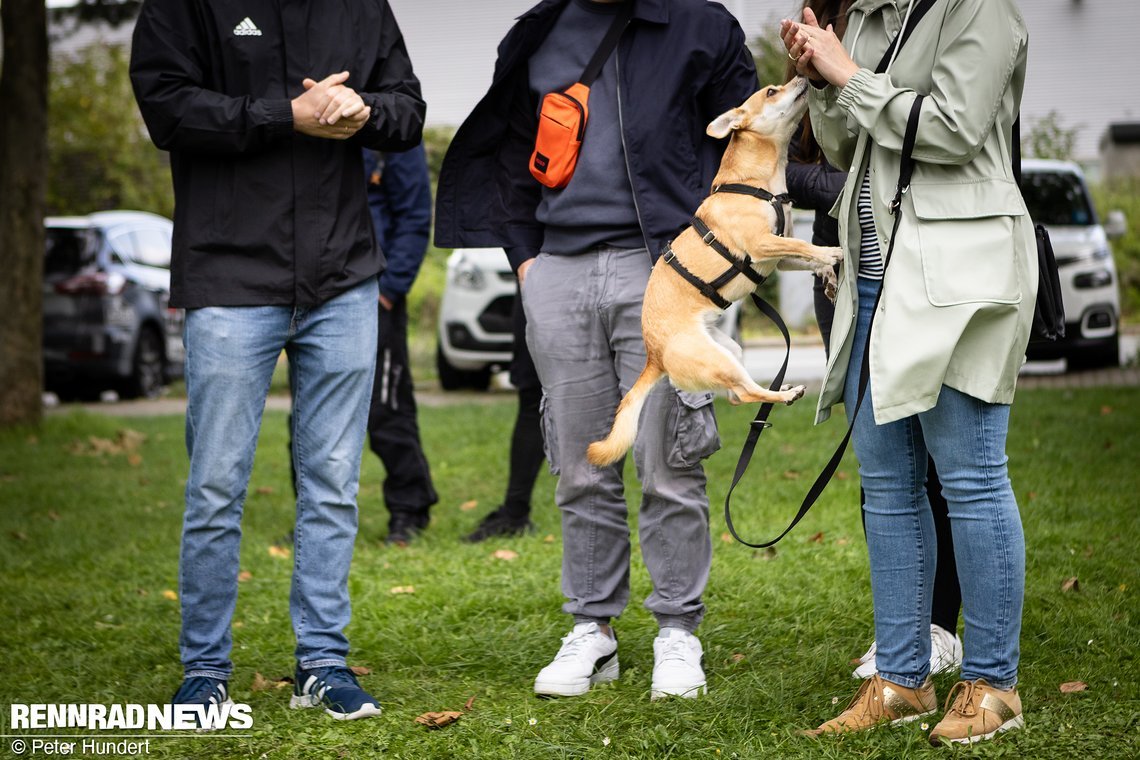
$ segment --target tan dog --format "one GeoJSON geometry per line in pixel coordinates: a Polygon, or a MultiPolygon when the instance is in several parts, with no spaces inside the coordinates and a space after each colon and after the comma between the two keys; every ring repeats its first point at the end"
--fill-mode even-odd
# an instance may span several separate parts
{"type": "MultiPolygon", "coordinates": [[[[785,386],[776,393],[755,384],[740,361],[742,350],[732,339],[712,326],[719,313],[718,307],[662,259],[654,267],[643,299],[642,325],[648,363],[619,406],[609,437],[588,446],[588,461],[602,467],[620,459],[634,443],[640,413],[646,397],[661,378],[667,376],[676,387],[690,392],[726,388],[734,402],[794,402],[804,394],[804,386],[785,386]]],[[[708,135],[719,138],[732,134],[712,187],[736,183],[759,187],[775,195],[786,193],[785,172],[788,145],[806,109],[808,81],[798,78],[781,87],[771,86],[758,91],[739,107],[720,115],[707,128],[708,135]]],[[[793,238],[774,235],[778,215],[770,202],[746,195],[713,192],[700,206],[696,215],[739,260],[747,253],[756,272],[767,277],[776,267],[810,269],[826,279],[830,295],[834,297],[835,276],[832,268],[842,257],[841,249],[820,247],[793,238]]],[[[680,265],[709,284],[730,266],[691,226],[674,239],[672,248],[680,265]]],[[[727,301],[741,300],[757,286],[741,273],[717,291],[727,301]]],[[[787,227],[791,225],[790,214],[785,214],[787,227]]]]}

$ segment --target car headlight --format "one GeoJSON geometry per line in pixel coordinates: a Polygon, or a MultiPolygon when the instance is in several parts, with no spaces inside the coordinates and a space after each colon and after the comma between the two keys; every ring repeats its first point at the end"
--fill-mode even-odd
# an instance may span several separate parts
{"type": "Polygon", "coordinates": [[[1111,254],[1110,250],[1106,247],[1102,247],[1094,250],[1091,255],[1091,258],[1095,260],[1100,260],[1110,258],[1111,254]]]}
{"type": "Polygon", "coordinates": [[[452,273],[452,283],[457,287],[465,289],[478,291],[486,287],[486,278],[482,271],[473,263],[465,258],[458,261],[452,273]]]}

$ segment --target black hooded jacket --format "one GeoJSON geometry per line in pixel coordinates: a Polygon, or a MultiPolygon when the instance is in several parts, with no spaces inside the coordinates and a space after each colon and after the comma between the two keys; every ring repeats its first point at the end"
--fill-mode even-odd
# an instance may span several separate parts
{"type": "Polygon", "coordinates": [[[315,306],[380,273],[385,261],[375,241],[365,191],[361,146],[394,152],[414,147],[421,139],[425,106],[400,32],[387,0],[329,3],[304,0],[146,0],[132,42],[131,77],[139,107],[155,144],[170,153],[176,203],[172,264],[171,305],[181,307],[280,305],[315,306]],[[347,142],[305,136],[293,130],[291,100],[303,92],[303,78],[319,80],[344,69],[351,73],[346,85],[358,91],[371,110],[370,121],[347,142]]]}

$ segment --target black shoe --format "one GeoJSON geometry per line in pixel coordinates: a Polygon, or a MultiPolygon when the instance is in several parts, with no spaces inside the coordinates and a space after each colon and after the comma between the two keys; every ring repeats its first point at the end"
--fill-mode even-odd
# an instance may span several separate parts
{"type": "Polygon", "coordinates": [[[518,517],[506,514],[501,507],[485,517],[471,534],[464,537],[464,542],[477,543],[493,537],[502,536],[515,536],[534,531],[535,527],[527,516],[518,517]]]}
{"type": "Polygon", "coordinates": [[[391,545],[406,546],[424,529],[428,526],[430,518],[427,514],[419,514],[399,512],[391,514],[389,521],[388,532],[385,543],[391,545]]]}

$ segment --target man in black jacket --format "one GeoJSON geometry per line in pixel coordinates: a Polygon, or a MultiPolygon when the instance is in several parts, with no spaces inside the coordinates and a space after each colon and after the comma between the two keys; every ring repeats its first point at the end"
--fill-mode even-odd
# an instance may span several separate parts
{"type": "Polygon", "coordinates": [[[148,0],[143,6],[132,44],[131,76],[139,106],[155,144],[170,153],[176,201],[170,305],[186,309],[187,446],[190,458],[180,564],[182,627],[180,642],[185,678],[172,703],[215,705],[229,700],[231,622],[236,602],[241,515],[266,393],[281,350],[287,351],[293,374],[293,433],[297,491],[294,573],[290,603],[298,663],[292,707],[323,706],[332,717],[350,719],[379,714],[379,703],[361,688],[346,665],[348,643],[343,631],[350,618],[347,580],[356,528],[356,495],[377,343],[377,276],[385,264],[373,234],[365,197],[361,147],[404,151],[420,141],[425,107],[398,27],[386,0],[362,0],[331,12],[304,0],[247,0],[238,7],[222,0],[148,0]]]}
{"type": "MultiPolygon", "coordinates": [[[[640,326],[641,301],[653,261],[687,223],[709,188],[725,144],[706,136],[706,125],[753,94],[758,81],[739,23],[720,5],[702,0],[632,0],[632,9],[611,0],[546,0],[523,15],[502,42],[491,88],[457,133],[445,159],[438,187],[436,241],[441,246],[503,246],[519,277],[527,322],[527,340],[542,386],[545,442],[552,471],[560,475],[556,495],[563,523],[563,590],[575,624],[552,662],[538,674],[533,688],[540,695],[574,696],[618,676],[617,644],[609,623],[628,603],[630,543],[621,464],[596,469],[585,458],[586,444],[607,434],[619,399],[645,365],[640,326]],[[610,26],[633,16],[589,91],[589,117],[573,179],[562,190],[543,188],[529,173],[540,97],[577,82],[610,26]]],[[[655,588],[645,603],[659,623],[650,696],[696,696],[706,690],[701,645],[694,633],[704,614],[703,594],[712,561],[703,460],[719,447],[711,394],[681,393],[662,383],[647,401],[634,453],[643,493],[639,522],[642,553],[655,588]]]]}

